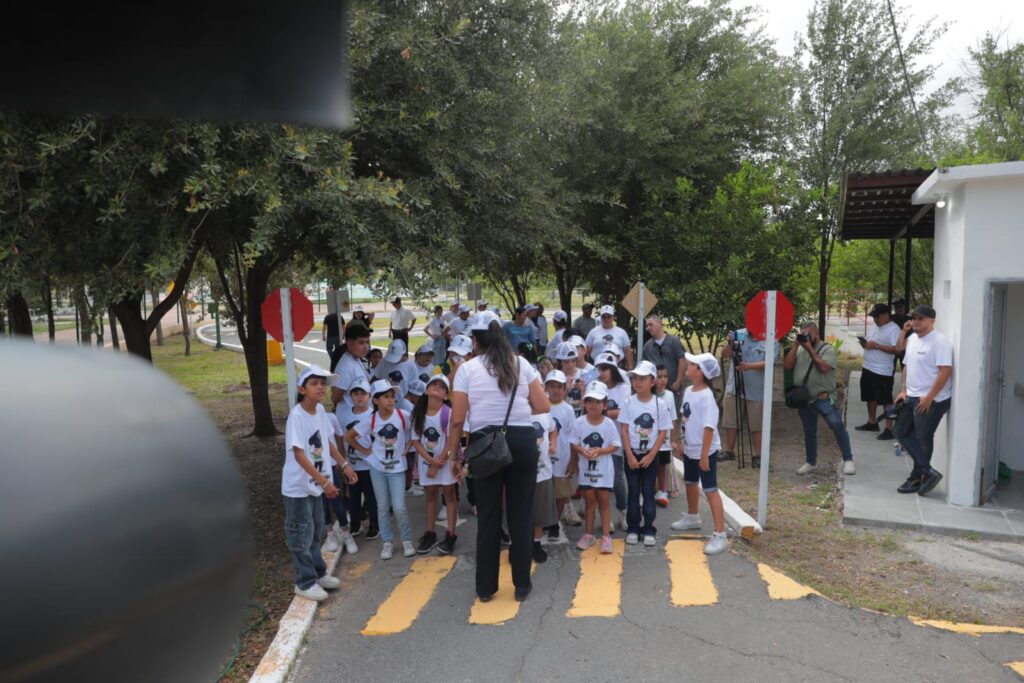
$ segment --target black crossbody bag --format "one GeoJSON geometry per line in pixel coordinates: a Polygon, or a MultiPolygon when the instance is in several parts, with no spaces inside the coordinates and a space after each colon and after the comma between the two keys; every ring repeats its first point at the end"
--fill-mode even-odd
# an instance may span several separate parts
{"type": "MultiPolygon", "coordinates": [[[[489,426],[471,434],[470,445],[464,450],[464,455],[471,477],[483,479],[499,472],[512,463],[513,458],[506,437],[508,423],[518,387],[518,382],[512,391],[504,422],[501,427],[489,426]]],[[[517,360],[517,377],[519,369],[517,360]]]]}
{"type": "MultiPolygon", "coordinates": [[[[813,359],[811,359],[810,364],[801,384],[791,386],[785,393],[785,405],[789,408],[797,409],[805,407],[811,403],[812,399],[810,392],[806,385],[814,365],[813,359]]],[[[814,350],[816,354],[823,346],[823,344],[814,350]]]]}

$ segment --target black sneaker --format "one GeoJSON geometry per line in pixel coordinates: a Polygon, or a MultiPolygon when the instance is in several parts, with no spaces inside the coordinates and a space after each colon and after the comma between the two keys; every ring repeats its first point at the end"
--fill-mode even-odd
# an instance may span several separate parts
{"type": "Polygon", "coordinates": [[[760,469],[761,464],[761,456],[751,456],[751,467],[760,469]]]}
{"type": "Polygon", "coordinates": [[[717,461],[721,462],[728,461],[736,460],[736,454],[731,451],[721,451],[717,457],[717,461]]]}
{"type": "Polygon", "coordinates": [[[924,496],[931,492],[942,479],[943,475],[932,468],[929,473],[922,478],[920,485],[917,491],[917,495],[924,496]]]}
{"type": "Polygon", "coordinates": [[[877,440],[884,441],[896,439],[890,428],[885,428],[876,438],[877,440]]]}
{"type": "Polygon", "coordinates": [[[514,594],[515,600],[521,602],[525,600],[531,591],[532,587],[532,584],[524,587],[516,586],[514,594]]]}
{"type": "Polygon", "coordinates": [[[547,537],[549,541],[553,542],[557,542],[560,536],[560,528],[558,524],[552,526],[547,529],[547,537]]]}
{"type": "Polygon", "coordinates": [[[910,477],[901,485],[897,489],[898,493],[907,494],[918,492],[921,487],[921,478],[910,477]]]}
{"type": "Polygon", "coordinates": [[[363,529],[361,525],[353,525],[350,530],[353,536],[353,537],[357,537],[363,534],[363,529]]]}
{"type": "Polygon", "coordinates": [[[535,540],[532,545],[532,557],[534,562],[538,564],[546,562],[548,558],[548,554],[541,545],[539,541],[535,540]]]}
{"type": "Polygon", "coordinates": [[[417,550],[416,549],[417,554],[424,554],[428,553],[438,545],[437,535],[436,532],[428,531],[423,534],[419,540],[417,550]]]}
{"type": "Polygon", "coordinates": [[[880,431],[879,425],[876,423],[868,422],[862,425],[853,428],[858,431],[876,432],[880,431]]]}
{"type": "Polygon", "coordinates": [[[447,555],[452,554],[457,540],[457,535],[454,535],[449,532],[446,532],[444,540],[437,546],[438,552],[441,554],[447,555]]]}
{"type": "Polygon", "coordinates": [[[379,533],[379,528],[374,526],[370,526],[367,531],[366,540],[373,540],[378,538],[380,534],[379,533]]]}

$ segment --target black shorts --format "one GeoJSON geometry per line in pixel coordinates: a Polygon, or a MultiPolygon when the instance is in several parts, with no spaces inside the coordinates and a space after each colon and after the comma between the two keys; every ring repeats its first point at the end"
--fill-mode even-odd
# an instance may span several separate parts
{"type": "Polygon", "coordinates": [[[671,464],[671,451],[658,451],[658,465],[667,465],[671,464]]]}
{"type": "Polygon", "coordinates": [[[700,469],[700,460],[684,456],[684,484],[689,485],[696,485],[700,483],[706,493],[714,492],[718,490],[717,483],[717,465],[718,451],[709,454],[709,461],[710,469],[706,472],[700,469]]]}
{"type": "Polygon", "coordinates": [[[892,403],[893,397],[893,393],[894,377],[877,374],[869,370],[863,369],[860,381],[861,400],[865,402],[876,402],[882,405],[888,405],[892,403]]]}
{"type": "Polygon", "coordinates": [[[610,487],[599,487],[587,485],[582,485],[582,484],[577,486],[580,491],[594,490],[597,491],[606,491],[610,492],[614,490],[610,487]]]}

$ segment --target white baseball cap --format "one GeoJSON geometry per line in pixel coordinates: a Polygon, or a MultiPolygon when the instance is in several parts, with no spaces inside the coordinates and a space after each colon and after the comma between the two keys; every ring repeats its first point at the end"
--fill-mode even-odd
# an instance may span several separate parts
{"type": "Polygon", "coordinates": [[[470,312],[470,308],[466,305],[464,304],[460,304],[458,309],[460,314],[464,313],[468,313],[470,312]]]}
{"type": "Polygon", "coordinates": [[[613,306],[607,304],[600,307],[599,311],[599,315],[603,316],[604,315],[608,315],[615,316],[615,310],[613,306]]]}
{"type": "Polygon", "coordinates": [[[320,377],[325,379],[328,385],[335,386],[339,378],[337,374],[332,373],[316,365],[309,365],[301,372],[298,378],[298,385],[302,386],[305,381],[311,377],[320,377]]]}
{"type": "Polygon", "coordinates": [[[500,321],[495,314],[489,311],[483,311],[476,314],[470,321],[470,331],[483,331],[487,330],[492,322],[500,322],[500,321]]]}
{"type": "Polygon", "coordinates": [[[586,346],[586,342],[585,342],[584,338],[578,335],[572,335],[568,341],[571,344],[578,347],[586,346]]]}
{"type": "Polygon", "coordinates": [[[449,347],[448,352],[464,356],[470,354],[472,351],[472,341],[468,336],[459,334],[454,337],[449,347]]]}
{"type": "Polygon", "coordinates": [[[635,369],[629,372],[629,376],[644,376],[657,377],[657,367],[651,362],[643,359],[635,368],[635,369]]]}
{"type": "Polygon", "coordinates": [[[356,305],[354,308],[354,312],[365,312],[364,309],[363,305],[359,304],[361,305],[356,305]]]}
{"type": "Polygon", "coordinates": [[[394,391],[395,387],[387,380],[381,379],[373,382],[371,386],[371,396],[375,397],[390,391],[394,391]]]}
{"type": "Polygon", "coordinates": [[[618,363],[618,359],[613,353],[603,352],[594,359],[594,366],[607,365],[611,365],[617,367],[618,363]]]}
{"type": "Polygon", "coordinates": [[[578,354],[575,346],[570,343],[562,342],[564,343],[560,343],[556,351],[556,360],[570,360],[578,358],[578,354]]]}
{"type": "Polygon", "coordinates": [[[529,312],[535,310],[537,310],[537,306],[533,304],[526,304],[524,307],[524,311],[529,312]]]}
{"type": "Polygon", "coordinates": [[[390,363],[396,363],[400,361],[402,357],[407,353],[407,348],[406,343],[402,340],[398,339],[392,341],[389,345],[386,352],[383,357],[383,360],[390,363]]]}
{"type": "Polygon", "coordinates": [[[445,385],[446,389],[450,390],[450,383],[448,379],[445,375],[441,374],[437,374],[430,377],[426,384],[426,388],[427,387],[436,382],[440,382],[445,385]]]}
{"type": "Polygon", "coordinates": [[[425,354],[435,354],[433,344],[428,342],[424,344],[417,350],[416,355],[425,354]]]}
{"type": "Polygon", "coordinates": [[[710,353],[693,354],[685,353],[684,356],[688,362],[695,363],[699,365],[703,374],[709,379],[716,377],[720,374],[720,366],[715,356],[710,353]]]}
{"type": "Polygon", "coordinates": [[[484,307],[485,307],[489,304],[485,300],[481,299],[476,302],[476,304],[477,308],[484,307]]]}
{"type": "Polygon", "coordinates": [[[623,350],[617,343],[613,342],[608,342],[605,346],[603,350],[604,353],[610,353],[614,355],[621,360],[624,356],[623,350]]]}
{"type": "Polygon", "coordinates": [[[567,380],[563,372],[556,370],[551,370],[544,379],[544,384],[551,382],[557,382],[562,384],[566,384],[567,380]]]}
{"type": "Polygon", "coordinates": [[[554,321],[558,321],[559,322],[564,321],[568,319],[566,312],[561,310],[556,310],[552,316],[554,321]]]}
{"type": "Polygon", "coordinates": [[[370,385],[368,381],[364,377],[359,377],[352,381],[348,387],[347,391],[351,392],[358,389],[362,390],[368,393],[370,392],[370,385]]]}
{"type": "Polygon", "coordinates": [[[409,383],[407,393],[416,396],[422,396],[425,392],[426,388],[426,384],[420,380],[416,379],[409,383]]]}
{"type": "Polygon", "coordinates": [[[603,400],[607,399],[607,387],[602,381],[591,381],[586,387],[584,398],[590,398],[599,400],[603,400]]]}

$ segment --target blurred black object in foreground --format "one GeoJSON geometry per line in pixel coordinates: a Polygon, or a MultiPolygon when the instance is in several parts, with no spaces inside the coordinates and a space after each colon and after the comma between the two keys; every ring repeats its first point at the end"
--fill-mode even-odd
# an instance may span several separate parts
{"type": "Polygon", "coordinates": [[[230,453],[214,425],[188,394],[156,369],[123,355],[6,341],[0,342],[0,604],[0,681],[202,681],[214,679],[242,623],[251,583],[249,516],[243,487],[230,453]]]}

